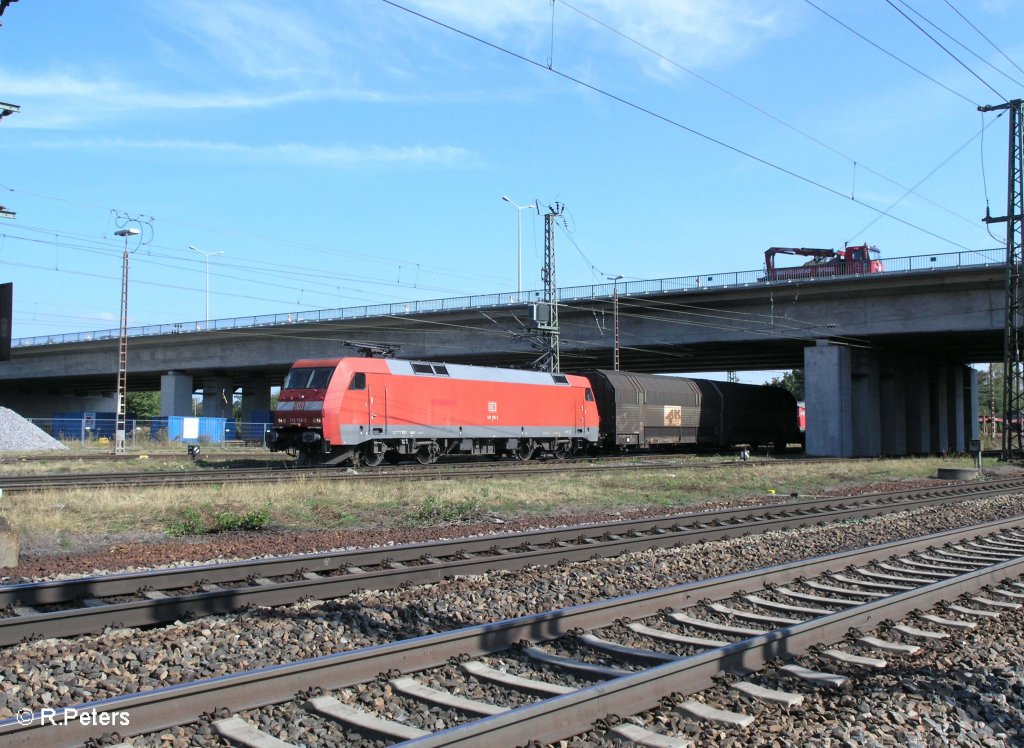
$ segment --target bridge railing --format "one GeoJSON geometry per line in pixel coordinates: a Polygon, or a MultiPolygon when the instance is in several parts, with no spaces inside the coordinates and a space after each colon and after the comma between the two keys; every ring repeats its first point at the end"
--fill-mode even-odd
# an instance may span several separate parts
{"type": "MultiPolygon", "coordinates": [[[[303,310],[277,314],[131,327],[127,331],[128,337],[134,337],[203,332],[209,330],[227,330],[373,317],[402,316],[432,312],[497,307],[529,303],[541,299],[541,290],[457,297],[315,310],[303,310]]],[[[758,285],[786,285],[795,282],[827,282],[844,274],[838,264],[828,276],[767,279],[765,269],[634,281],[618,282],[619,295],[628,296],[758,285]]],[[[946,269],[1005,264],[1005,250],[991,249],[882,259],[886,273],[912,273],[946,269]]],[[[22,347],[119,339],[120,329],[105,330],[19,338],[12,341],[12,347],[22,347]]],[[[574,301],[612,296],[615,286],[614,282],[559,288],[559,300],[574,301]]]]}

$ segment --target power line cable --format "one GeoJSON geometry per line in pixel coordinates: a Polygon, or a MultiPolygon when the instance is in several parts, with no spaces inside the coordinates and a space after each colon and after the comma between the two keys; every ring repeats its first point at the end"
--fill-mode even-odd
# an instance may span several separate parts
{"type": "MultiPolygon", "coordinates": [[[[254,239],[295,249],[323,253],[335,256],[342,256],[371,261],[377,265],[387,265],[398,268],[409,265],[409,263],[390,259],[379,254],[367,254],[304,242],[300,242],[203,224],[179,221],[172,219],[160,219],[162,223],[248,239],[254,239]]],[[[110,212],[110,207],[16,188],[0,183],[0,189],[13,193],[110,212]]],[[[474,280],[505,281],[503,277],[484,274],[462,272],[458,269],[439,266],[427,267],[423,268],[423,272],[433,275],[474,280]]]]}
{"type": "MultiPolygon", "coordinates": [[[[782,119],[763,108],[716,83],[710,79],[691,69],[605,22],[563,0],[557,0],[563,5],[607,30],[655,56],[659,59],[677,68],[773,121],[852,164],[856,168],[860,168],[902,189],[908,189],[905,185],[851,157],[800,128],[782,119]]],[[[923,200],[977,228],[977,222],[924,196],[918,196],[923,200]]]]}
{"type": "MultiPolygon", "coordinates": [[[[870,228],[911,194],[917,194],[916,189],[929,179],[974,141],[983,135],[985,129],[995,123],[997,116],[987,125],[983,125],[982,129],[973,135],[911,188],[909,188],[882,213],[877,216],[853,234],[849,240],[850,243],[870,228]]],[[[1000,111],[999,117],[1005,112],[1000,111]]]]}
{"type": "Polygon", "coordinates": [[[1016,85],[1024,87],[1024,83],[1022,83],[998,68],[951,34],[940,27],[933,21],[912,6],[905,0],[898,0],[901,4],[939,32],[973,56],[980,62],[990,68],[995,72],[1003,76],[1016,85]]]}
{"type": "MultiPolygon", "coordinates": [[[[777,171],[807,184],[881,214],[881,209],[808,177],[697,130],[671,118],[554,68],[550,68],[539,62],[492,42],[488,41],[436,19],[413,10],[400,4],[394,0],[380,0],[384,3],[495,50],[555,75],[626,106],[777,171]]],[[[888,214],[889,219],[905,225],[941,241],[968,251],[973,251],[968,247],[903,219],[888,214]]]]}
{"type": "Polygon", "coordinates": [[[978,103],[966,96],[954,90],[881,46],[854,29],[810,0],[803,1],[814,8],[876,49],[917,73],[948,92],[977,107],[978,103]]]}
{"type": "Polygon", "coordinates": [[[885,0],[887,4],[891,7],[954,60],[966,70],[987,88],[1003,101],[1008,101],[1005,97],[997,91],[986,81],[971,68],[954,54],[921,26],[890,0],[885,0]]]}
{"type": "Polygon", "coordinates": [[[1009,57],[987,36],[979,29],[959,10],[948,0],[944,0],[947,6],[949,7],[996,50],[1005,59],[1015,68],[1024,74],[1024,71],[1009,57]]]}

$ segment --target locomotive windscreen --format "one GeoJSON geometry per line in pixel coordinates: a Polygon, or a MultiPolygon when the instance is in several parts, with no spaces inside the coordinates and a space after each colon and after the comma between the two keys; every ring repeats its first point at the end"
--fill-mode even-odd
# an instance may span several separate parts
{"type": "Polygon", "coordinates": [[[286,378],[282,389],[322,389],[327,387],[334,371],[334,367],[312,367],[308,368],[292,368],[286,378]]]}
{"type": "Polygon", "coordinates": [[[0,361],[9,361],[11,356],[12,324],[13,292],[13,283],[7,283],[5,284],[0,284],[0,361]]]}

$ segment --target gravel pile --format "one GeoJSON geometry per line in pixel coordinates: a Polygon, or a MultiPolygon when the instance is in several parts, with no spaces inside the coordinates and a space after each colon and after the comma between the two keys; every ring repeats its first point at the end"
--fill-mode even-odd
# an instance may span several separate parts
{"type": "Polygon", "coordinates": [[[7,451],[39,451],[64,450],[68,448],[16,413],[4,407],[0,407],[0,452],[7,451]]]}
{"type": "MultiPolygon", "coordinates": [[[[252,609],[236,616],[210,617],[149,630],[127,629],[65,641],[43,640],[0,650],[0,719],[11,716],[21,707],[72,705],[184,681],[317,656],[590,601],[883,542],[1024,513],[1024,496],[987,499],[852,522],[669,549],[651,550],[622,557],[446,580],[433,585],[375,592],[366,591],[335,601],[302,603],[273,609],[252,609]]],[[[205,741],[190,727],[161,744],[200,745],[205,741]]],[[[284,724],[287,705],[270,722],[284,724]]],[[[1008,639],[1007,646],[1016,646],[1017,639],[1008,639]]],[[[962,671],[953,677],[964,683],[962,671]]],[[[994,734],[1006,731],[1001,724],[994,734]]]]}

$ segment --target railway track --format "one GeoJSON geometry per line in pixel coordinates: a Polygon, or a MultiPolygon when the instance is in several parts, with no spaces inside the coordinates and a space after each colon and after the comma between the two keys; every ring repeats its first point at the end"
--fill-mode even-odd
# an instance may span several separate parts
{"type": "Polygon", "coordinates": [[[284,734],[301,718],[304,743],[370,745],[371,738],[424,747],[545,744],[588,732],[649,746],[691,746],[683,737],[650,731],[638,724],[658,725],[658,720],[625,717],[665,708],[696,720],[743,724],[750,716],[688,698],[725,675],[733,687],[754,699],[790,707],[800,702],[802,689],[835,687],[860,670],[884,669],[887,657],[910,657],[938,638],[955,636],[1018,608],[1024,597],[1024,516],[899,541],[403,641],[167,687],[69,708],[26,714],[0,723],[0,743],[11,746],[69,746],[116,731],[121,739],[189,724],[204,741],[217,734],[233,744],[263,748],[290,745],[261,730],[261,726],[284,734]]]}
{"type": "MultiPolygon", "coordinates": [[[[338,481],[383,480],[442,480],[454,478],[492,478],[499,475],[519,477],[543,474],[636,470],[680,469],[686,467],[729,468],[744,464],[735,460],[697,463],[677,457],[629,457],[603,458],[599,463],[589,458],[522,462],[501,462],[441,463],[428,467],[408,465],[352,470],[281,466],[250,468],[218,468],[171,472],[119,472],[0,476],[0,491],[10,494],[63,488],[118,487],[175,487],[205,484],[254,483],[311,480],[338,481]]],[[[787,464],[788,460],[752,461],[745,464],[764,466],[787,464]]],[[[814,462],[832,462],[832,459],[807,459],[814,462]]]]}
{"type": "Polygon", "coordinates": [[[968,499],[1024,491],[1024,479],[1017,478],[920,490],[861,495],[839,499],[815,499],[638,520],[625,520],[512,534],[501,534],[406,545],[262,559],[4,586],[0,588],[0,606],[7,616],[0,619],[0,646],[9,646],[30,638],[64,637],[100,631],[109,626],[149,626],[186,617],[224,614],[252,606],[279,606],[305,599],[333,599],[360,589],[392,589],[404,584],[434,583],[448,576],[476,574],[599,557],[613,557],[627,552],[689,544],[948,504],[968,499]]]}

